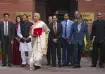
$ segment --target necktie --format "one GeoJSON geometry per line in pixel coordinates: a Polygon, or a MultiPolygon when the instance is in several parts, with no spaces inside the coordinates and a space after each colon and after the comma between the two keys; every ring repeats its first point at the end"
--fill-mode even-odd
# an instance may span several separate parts
{"type": "Polygon", "coordinates": [[[54,32],[56,36],[56,25],[54,25],[54,32]]]}
{"type": "Polygon", "coordinates": [[[66,20],[65,29],[65,38],[66,36],[66,32],[67,26],[67,22],[66,20]]]}
{"type": "Polygon", "coordinates": [[[56,24],[53,25],[54,33],[54,38],[56,38],[56,24]]]}
{"type": "Polygon", "coordinates": [[[5,35],[7,36],[8,35],[8,31],[7,22],[5,22],[5,35]]]}

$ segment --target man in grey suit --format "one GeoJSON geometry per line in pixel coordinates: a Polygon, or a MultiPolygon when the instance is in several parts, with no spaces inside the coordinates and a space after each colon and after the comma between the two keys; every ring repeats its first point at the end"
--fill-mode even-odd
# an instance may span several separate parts
{"type": "Polygon", "coordinates": [[[11,67],[12,65],[12,46],[14,37],[15,29],[15,25],[11,22],[9,20],[9,14],[8,13],[4,13],[3,18],[4,16],[4,20],[1,22],[0,23],[0,37],[2,52],[2,67],[6,66],[7,65],[7,61],[5,60],[7,60],[6,55],[7,53],[8,57],[8,66],[11,67]]]}
{"type": "Polygon", "coordinates": [[[89,40],[88,31],[88,25],[84,22],[83,21],[81,16],[77,17],[77,22],[74,23],[71,28],[70,41],[73,45],[73,68],[80,68],[81,66],[80,67],[81,54],[83,50],[84,41],[84,37],[86,34],[86,40],[88,41],[89,40]]]}

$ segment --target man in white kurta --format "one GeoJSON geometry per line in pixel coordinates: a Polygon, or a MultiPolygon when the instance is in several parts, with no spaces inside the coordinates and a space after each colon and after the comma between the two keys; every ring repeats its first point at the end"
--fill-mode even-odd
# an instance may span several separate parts
{"type": "MultiPolygon", "coordinates": [[[[30,57],[32,49],[31,42],[31,36],[29,34],[30,26],[32,23],[27,21],[26,19],[24,22],[20,23],[20,26],[19,24],[17,34],[20,38],[20,44],[19,49],[21,53],[22,64],[20,65],[23,67],[27,65],[25,64],[30,64],[30,57]],[[28,57],[28,63],[26,59],[26,54],[29,54],[27,55],[28,57]]],[[[23,17],[24,19],[27,18],[25,14],[23,17]]]]}

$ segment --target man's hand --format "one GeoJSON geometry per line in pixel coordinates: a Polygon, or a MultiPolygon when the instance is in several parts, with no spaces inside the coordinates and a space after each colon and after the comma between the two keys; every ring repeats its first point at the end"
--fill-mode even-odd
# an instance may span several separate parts
{"type": "Polygon", "coordinates": [[[21,40],[17,37],[14,38],[19,42],[21,40]]]}
{"type": "Polygon", "coordinates": [[[30,38],[31,37],[27,37],[26,40],[29,40],[30,38]]]}
{"type": "Polygon", "coordinates": [[[64,39],[67,39],[67,37],[64,37],[64,39]]]}
{"type": "Polygon", "coordinates": [[[53,42],[56,43],[57,43],[57,39],[53,39],[53,42]]]}
{"type": "Polygon", "coordinates": [[[11,44],[13,44],[13,40],[11,40],[11,44]]]}
{"type": "Polygon", "coordinates": [[[24,40],[26,40],[26,37],[21,38],[24,40]]]}

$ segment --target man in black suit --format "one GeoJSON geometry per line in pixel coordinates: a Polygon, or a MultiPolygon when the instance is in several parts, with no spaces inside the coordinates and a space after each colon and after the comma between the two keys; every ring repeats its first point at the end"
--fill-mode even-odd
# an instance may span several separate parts
{"type": "Polygon", "coordinates": [[[98,55],[98,51],[100,48],[100,60],[99,64],[100,68],[101,68],[105,67],[103,66],[105,54],[105,20],[102,19],[102,15],[104,15],[100,12],[99,11],[97,15],[98,19],[99,20],[94,21],[92,26],[92,30],[90,39],[92,40],[93,39],[94,40],[93,45],[92,58],[92,63],[91,67],[96,67],[97,63],[98,55]]]}
{"type": "Polygon", "coordinates": [[[11,67],[12,65],[12,46],[14,37],[15,29],[15,25],[11,22],[9,20],[9,15],[10,14],[6,13],[2,16],[4,17],[4,21],[0,22],[0,37],[2,52],[2,65],[3,67],[7,65],[7,61],[5,60],[7,60],[6,56],[6,52],[8,56],[8,66],[11,67]]]}
{"type": "Polygon", "coordinates": [[[61,67],[61,41],[60,43],[61,39],[62,32],[62,28],[61,23],[60,25],[57,21],[57,16],[55,15],[53,15],[53,23],[54,24],[50,25],[50,31],[51,29],[49,36],[50,34],[50,38],[52,42],[51,41],[52,45],[52,51],[51,49],[52,57],[52,67],[56,67],[56,53],[57,51],[58,61],[58,66],[61,67]]]}
{"type": "MultiPolygon", "coordinates": [[[[48,39],[48,43],[47,56],[47,64],[48,66],[51,65],[51,47],[52,49],[51,45],[52,47],[50,38],[48,39]]],[[[48,28],[51,24],[52,26],[52,16],[49,16],[48,19],[48,28]]]]}

